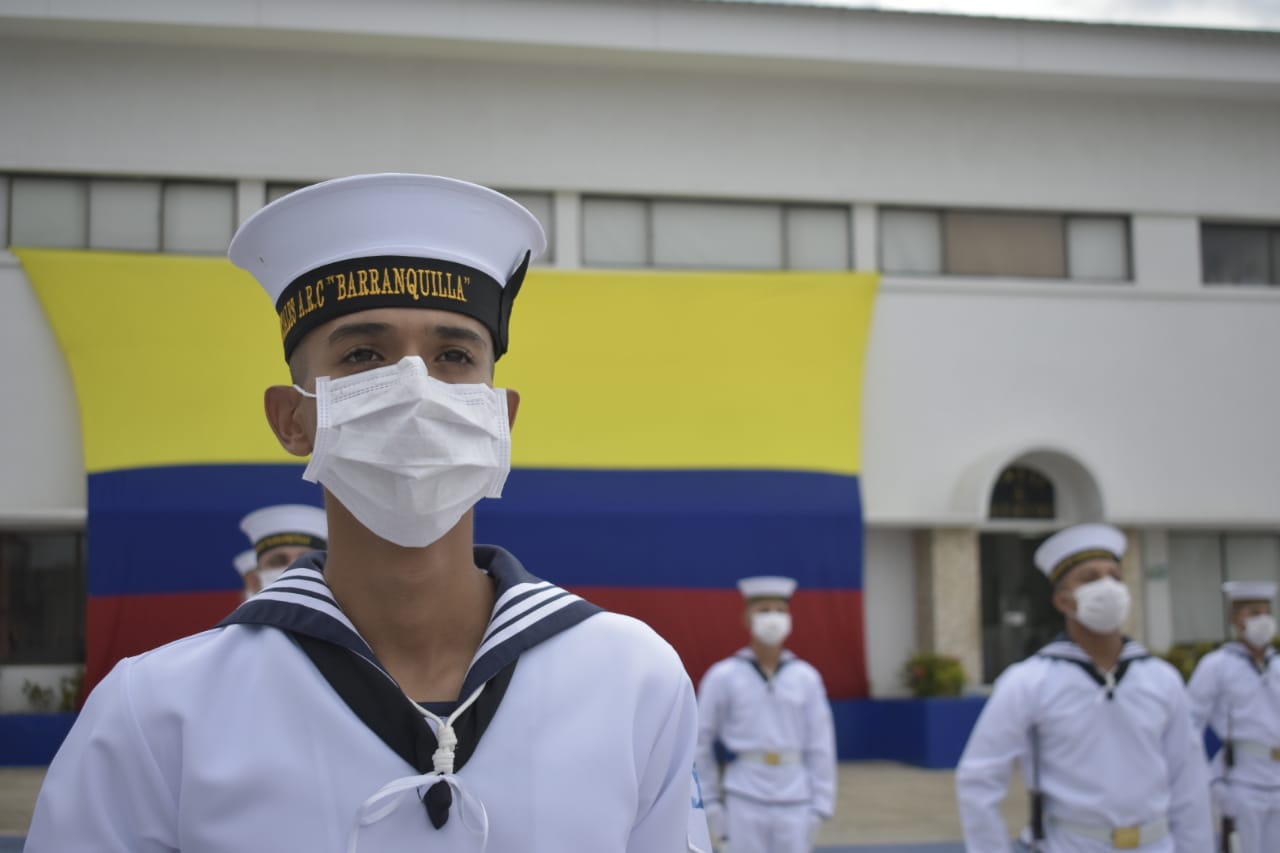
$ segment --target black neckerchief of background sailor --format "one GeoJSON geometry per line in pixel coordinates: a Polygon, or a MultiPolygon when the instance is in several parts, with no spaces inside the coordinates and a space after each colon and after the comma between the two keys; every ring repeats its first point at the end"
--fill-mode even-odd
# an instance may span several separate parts
{"type": "Polygon", "coordinates": [[[1108,701],[1113,699],[1115,691],[1131,664],[1135,661],[1150,658],[1152,654],[1141,644],[1125,636],[1114,674],[1111,678],[1099,670],[1089,655],[1063,632],[1035,654],[1039,657],[1067,661],[1079,666],[1100,686],[1105,688],[1108,701]]]}
{"type": "MultiPolygon", "coordinates": [[[[237,608],[219,626],[238,624],[266,626],[287,632],[302,649],[357,716],[397,754],[421,773],[431,772],[437,743],[435,734],[337,604],[323,576],[326,553],[312,552],[299,559],[275,582],[237,608]]],[[[459,771],[473,753],[504,695],[520,654],[598,612],[600,608],[527,572],[514,556],[499,547],[478,545],[474,549],[475,564],[493,578],[497,587],[494,607],[480,646],[473,657],[459,695],[465,698],[482,685],[488,686],[453,725],[458,738],[454,765],[459,771]]],[[[453,795],[447,783],[432,784],[423,799],[430,821],[437,829],[446,823],[453,795]]],[[[452,708],[429,707],[429,711],[448,713],[452,708]]]]}
{"type": "Polygon", "coordinates": [[[760,665],[751,647],[746,647],[736,652],[734,657],[744,661],[753,667],[756,672],[765,682],[769,690],[772,691],[774,681],[785,664],[798,659],[795,654],[785,648],[781,653],[780,659],[772,677],[766,674],[760,665]]]}
{"type": "Polygon", "coordinates": [[[1272,662],[1277,656],[1275,649],[1268,644],[1264,650],[1264,661],[1259,664],[1251,649],[1242,642],[1237,640],[1227,642],[1222,646],[1223,650],[1246,660],[1258,675],[1265,675],[1272,662]]]}

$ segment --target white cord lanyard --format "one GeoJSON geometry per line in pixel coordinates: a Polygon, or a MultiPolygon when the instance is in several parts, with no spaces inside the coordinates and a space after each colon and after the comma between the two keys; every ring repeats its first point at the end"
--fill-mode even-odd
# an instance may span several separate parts
{"type": "Polygon", "coordinates": [[[444,782],[457,794],[459,818],[466,829],[480,837],[480,853],[486,851],[489,828],[487,813],[482,803],[465,789],[460,778],[454,774],[454,761],[457,738],[452,725],[476,700],[484,688],[483,683],[456,709],[446,719],[442,719],[406,697],[421,714],[437,726],[436,735],[438,746],[432,757],[433,769],[430,773],[399,778],[388,783],[362,803],[358,810],[347,847],[347,853],[357,853],[360,830],[385,818],[403,804],[405,792],[413,791],[417,799],[417,790],[422,787],[444,782]],[[479,826],[472,825],[467,818],[472,811],[479,814],[479,826]]]}

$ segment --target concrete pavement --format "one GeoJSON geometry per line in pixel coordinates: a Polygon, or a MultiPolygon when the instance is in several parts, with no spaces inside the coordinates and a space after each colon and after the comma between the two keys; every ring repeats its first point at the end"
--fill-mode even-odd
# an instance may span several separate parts
{"type": "MultiPolygon", "coordinates": [[[[852,762],[840,764],[837,816],[823,827],[818,844],[828,853],[960,853],[960,824],[954,796],[954,775],[951,771],[929,770],[888,762],[852,762]]],[[[44,768],[0,768],[0,853],[21,849],[15,838],[26,834],[40,783],[44,775],[44,768]]],[[[1023,825],[1027,814],[1025,795],[1017,774],[1004,807],[1011,832],[1023,825]]]]}

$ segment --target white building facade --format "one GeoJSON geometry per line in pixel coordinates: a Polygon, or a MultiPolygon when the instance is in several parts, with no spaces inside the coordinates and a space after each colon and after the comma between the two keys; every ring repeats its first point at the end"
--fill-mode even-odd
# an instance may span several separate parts
{"type": "MultiPolygon", "coordinates": [[[[0,234],[5,244],[220,254],[236,224],[272,197],[301,183],[364,171],[416,171],[452,175],[501,188],[527,203],[547,226],[554,267],[852,269],[882,272],[867,362],[862,436],[867,664],[873,696],[900,693],[900,665],[917,648],[956,654],[979,685],[1053,631],[1046,591],[1029,571],[1029,552],[1047,531],[1076,520],[1107,519],[1130,532],[1129,581],[1138,593],[1133,629],[1155,649],[1222,636],[1221,580],[1280,577],[1280,205],[1280,35],[1029,22],[689,0],[404,2],[34,3],[0,0],[0,234]]],[[[0,515],[5,561],[0,567],[0,622],[31,621],[31,601],[74,598],[86,500],[76,401],[66,363],[16,258],[0,250],[0,515]]],[[[76,632],[74,608],[43,613],[40,646],[0,648],[0,708],[29,701],[17,685],[60,677],[76,632]]]]}

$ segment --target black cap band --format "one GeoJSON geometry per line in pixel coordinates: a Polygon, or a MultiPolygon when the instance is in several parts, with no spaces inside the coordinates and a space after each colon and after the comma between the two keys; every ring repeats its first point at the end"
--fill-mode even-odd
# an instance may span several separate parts
{"type": "Polygon", "coordinates": [[[304,547],[314,550],[324,550],[328,548],[326,540],[308,533],[296,532],[286,532],[269,535],[255,543],[254,549],[259,558],[267,551],[277,547],[304,547]]]}
{"type": "Polygon", "coordinates": [[[523,262],[505,286],[484,272],[462,264],[436,259],[402,256],[375,256],[346,259],[319,267],[297,277],[282,291],[277,306],[286,361],[308,332],[327,321],[346,314],[379,308],[406,307],[442,309],[470,316],[485,325],[492,335],[496,358],[506,352],[511,304],[522,283],[530,258],[527,252],[523,262]]]}
{"type": "Polygon", "coordinates": [[[1056,584],[1073,568],[1085,562],[1095,559],[1111,559],[1118,563],[1122,560],[1117,554],[1105,549],[1091,549],[1072,554],[1058,563],[1049,574],[1049,579],[1052,584],[1056,584]]]}

